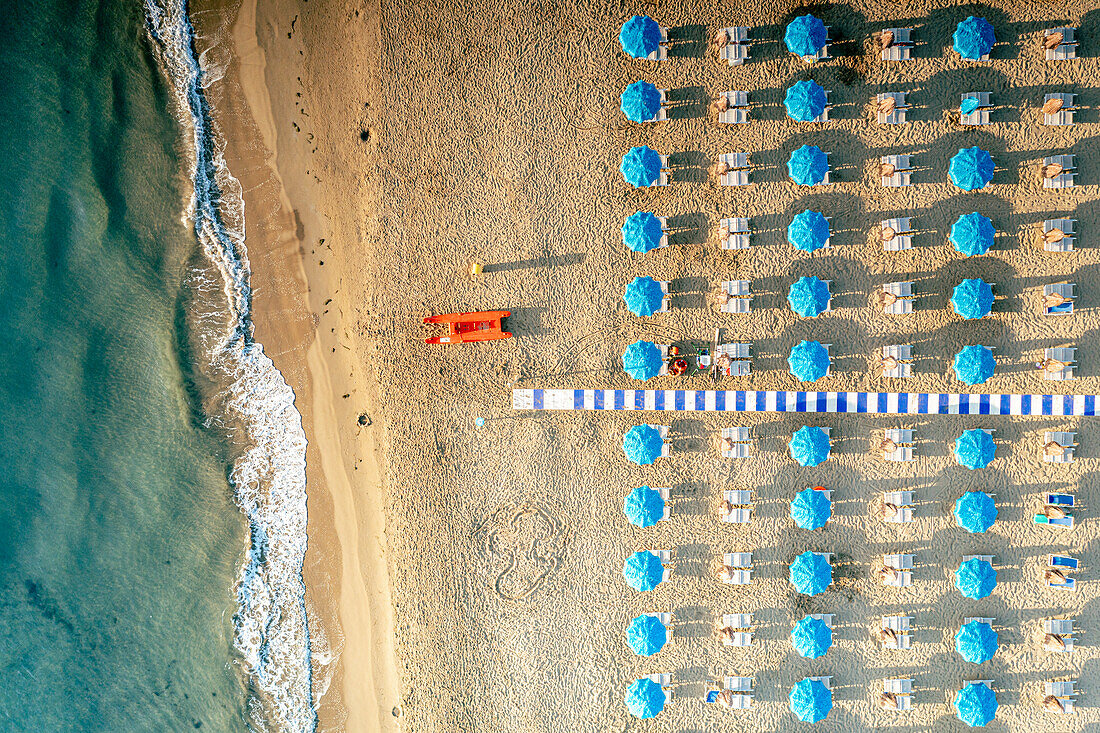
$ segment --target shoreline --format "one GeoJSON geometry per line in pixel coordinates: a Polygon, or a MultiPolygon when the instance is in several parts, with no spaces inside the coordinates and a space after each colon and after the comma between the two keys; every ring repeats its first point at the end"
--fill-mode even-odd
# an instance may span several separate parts
{"type": "Polygon", "coordinates": [[[304,568],[312,649],[313,694],[319,730],[396,731],[395,709],[399,704],[385,540],[384,501],[377,433],[385,428],[379,419],[368,428],[357,429],[357,414],[372,414],[376,401],[369,376],[355,363],[350,330],[341,321],[340,283],[329,276],[340,272],[339,223],[310,174],[309,136],[285,111],[298,90],[305,94],[308,57],[282,47],[296,43],[282,28],[288,18],[299,19],[295,1],[259,4],[254,0],[215,3],[192,11],[193,23],[209,33],[206,14],[216,17],[227,63],[213,109],[226,140],[227,164],[244,189],[247,239],[251,264],[255,336],[292,388],[307,436],[308,546],[304,568]],[[328,268],[306,254],[324,240],[328,268]],[[291,135],[277,134],[294,124],[291,135]]]}

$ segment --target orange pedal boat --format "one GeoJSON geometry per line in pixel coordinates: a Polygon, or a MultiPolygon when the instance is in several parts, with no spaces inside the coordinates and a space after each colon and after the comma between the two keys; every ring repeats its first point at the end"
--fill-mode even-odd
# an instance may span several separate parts
{"type": "Polygon", "coordinates": [[[511,338],[513,334],[502,330],[502,319],[510,315],[510,311],[490,311],[486,312],[458,313],[433,316],[424,319],[424,323],[446,325],[448,330],[447,334],[426,339],[426,344],[449,344],[486,341],[511,338]]]}

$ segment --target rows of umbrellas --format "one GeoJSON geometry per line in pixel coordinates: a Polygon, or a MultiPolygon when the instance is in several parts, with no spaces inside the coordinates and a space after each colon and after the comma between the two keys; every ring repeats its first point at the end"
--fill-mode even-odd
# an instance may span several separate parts
{"type": "MultiPolygon", "coordinates": [[[[807,14],[795,18],[786,26],[783,38],[787,51],[809,63],[818,61],[821,50],[825,48],[829,40],[828,28],[822,20],[811,14],[807,14]]],[[[649,16],[637,15],[627,20],[620,29],[619,39],[623,52],[636,59],[653,58],[663,42],[664,34],[658,22],[649,16]]],[[[953,48],[963,59],[980,61],[990,53],[996,41],[993,27],[985,18],[970,16],[958,23],[953,35],[953,48]]]]}

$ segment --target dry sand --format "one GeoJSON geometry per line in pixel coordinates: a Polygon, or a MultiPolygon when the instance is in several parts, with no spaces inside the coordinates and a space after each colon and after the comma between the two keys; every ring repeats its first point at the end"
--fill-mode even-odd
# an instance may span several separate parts
{"type": "MultiPolygon", "coordinates": [[[[1090,419],[713,415],[674,418],[675,454],[647,469],[626,464],[619,446],[623,430],[652,414],[516,414],[509,408],[512,387],[627,387],[617,356],[636,337],[665,341],[708,340],[715,327],[754,344],[754,376],[722,387],[795,388],[784,357],[803,336],[833,344],[834,369],[815,389],[875,391],[898,388],[874,373],[868,357],[884,343],[913,343],[918,359],[908,391],[955,391],[949,359],[964,344],[994,346],[999,371],[979,392],[1040,392],[1050,388],[1030,366],[1044,346],[1080,346],[1080,380],[1056,385],[1078,393],[1100,393],[1091,339],[1100,333],[1100,253],[1089,234],[1100,226],[1094,146],[1100,118],[1089,84],[1100,72],[1100,16],[1096,4],[994,3],[989,7],[890,2],[768,7],[747,3],[584,4],[352,3],[280,0],[260,7],[251,64],[252,151],[272,173],[254,181],[271,188],[269,233],[248,241],[259,288],[257,333],[297,391],[310,438],[310,592],[317,624],[342,643],[337,673],[319,711],[325,727],[365,730],[396,724],[403,730],[694,731],[726,726],[778,731],[793,726],[785,695],[803,675],[833,674],[836,704],[823,729],[960,729],[948,701],[965,679],[992,678],[1001,706],[993,730],[1079,730],[1100,724],[1088,681],[1096,665],[1097,587],[1088,570],[1100,533],[1087,502],[1100,451],[1100,432],[1090,419]],[[425,347],[419,319],[431,313],[509,308],[515,340],[475,346],[425,347]],[[671,29],[673,57],[661,64],[629,60],[617,47],[617,26],[634,12],[650,12],[671,29]],[[810,69],[780,48],[783,25],[808,7],[832,26],[834,60],[810,69]],[[621,701],[631,679],[660,670],[674,673],[677,699],[652,723],[630,720],[621,701]],[[617,173],[622,153],[640,143],[672,155],[675,183],[663,190],[634,191],[617,173]],[[650,594],[633,593],[619,575],[624,556],[641,548],[676,548],[675,577],[650,594]],[[785,577],[790,558],[807,549],[838,553],[835,588],[811,600],[793,593],[785,577]],[[617,111],[620,91],[641,77],[671,90],[671,122],[634,126],[617,111]],[[676,229],[669,249],[638,257],[623,249],[618,226],[636,209],[668,216],[676,229]],[[673,488],[673,520],[650,530],[634,529],[621,515],[622,496],[639,483],[673,488]],[[989,190],[965,195],[946,183],[949,155],[972,144],[991,150],[999,169],[989,190]],[[993,21],[1000,41],[989,64],[963,63],[948,50],[954,24],[973,11],[993,21]],[[651,659],[635,657],[623,641],[631,616],[670,609],[678,622],[672,646],[651,659]],[[1002,647],[992,661],[978,667],[960,660],[951,639],[963,616],[996,616],[1002,647]],[[782,114],[783,89],[806,77],[833,91],[830,123],[800,126],[782,114]],[[837,613],[836,645],[819,661],[798,658],[787,639],[794,620],[814,611],[837,613]],[[965,260],[945,242],[951,221],[975,209],[991,217],[1000,234],[990,255],[965,260]],[[624,283],[639,274],[672,281],[673,313],[646,320],[631,317],[620,299],[624,283]],[[783,300],[789,283],[807,273],[834,281],[834,313],[812,321],[796,319],[783,300]],[[1000,515],[991,533],[974,537],[955,527],[949,512],[957,495],[971,487],[996,492],[1000,515]],[[817,208],[833,218],[833,249],[807,256],[784,243],[786,223],[801,208],[817,208]],[[833,427],[835,456],[818,469],[801,469],[785,455],[786,437],[803,422],[833,427]],[[996,554],[1000,584],[990,598],[969,602],[953,589],[953,569],[967,553],[996,554]],[[796,530],[786,514],[794,492],[814,483],[834,490],[835,519],[817,533],[796,530]],[[999,454],[991,469],[970,473],[950,460],[950,442],[966,427],[996,427],[999,454]],[[945,309],[952,286],[971,275],[997,283],[994,314],[966,324],[945,309]],[[786,156],[805,142],[830,152],[833,186],[798,190],[785,177],[786,156]],[[757,678],[753,710],[725,714],[700,702],[705,682],[727,673],[757,678]],[[1073,488],[1086,502],[1072,533],[1032,526],[1043,490],[1073,488]],[[1044,254],[1027,232],[1055,214],[1072,214],[1082,232],[1077,253],[1044,254]],[[894,425],[918,430],[917,462],[886,465],[868,451],[875,431],[894,425]],[[718,27],[753,25],[752,61],[730,69],[705,49],[718,27]],[[916,61],[887,65],[871,50],[870,34],[890,25],[915,26],[916,61]],[[1045,589],[1038,579],[1049,552],[1074,553],[1087,566],[1076,594],[1045,589]],[[705,299],[716,282],[733,277],[753,281],[754,313],[719,316],[705,299]],[[1043,27],[1078,25],[1084,59],[1044,63],[1036,50],[1043,27]],[[916,313],[889,318],[869,306],[873,289],[894,280],[917,280],[916,313]],[[1036,165],[1043,155],[1077,153],[1080,186],[1064,192],[1042,191],[1036,165]],[[1074,615],[1084,630],[1070,656],[1040,650],[1039,618],[1074,615]],[[1046,91],[1077,91],[1082,109],[1073,128],[1041,128],[1037,112],[1046,91]],[[720,189],[706,170],[724,152],[750,152],[755,167],[749,188],[720,189]],[[718,554],[753,550],[755,580],[750,588],[723,587],[709,579],[718,554]],[[1081,678],[1077,716],[1058,718],[1039,709],[1044,679],[1081,678]],[[712,634],[717,614],[756,613],[756,642],[748,649],[725,649],[712,634]],[[1078,283],[1080,308],[1068,319],[1038,316],[1040,286],[1064,279],[1078,283]],[[914,650],[882,651],[870,637],[880,615],[914,615],[914,650]],[[906,214],[921,229],[913,251],[886,255],[874,235],[879,220],[906,214]],[[719,525],[714,507],[726,487],[750,488],[758,498],[751,526],[719,525]],[[749,91],[751,124],[719,128],[706,100],[729,88],[749,91]],[[730,424],[751,425],[758,439],[753,456],[735,463],[717,457],[712,436],[730,424]],[[877,519],[880,492],[896,487],[917,492],[917,522],[900,528],[877,519]],[[914,677],[915,710],[886,714],[875,707],[876,679],[914,677]],[[886,590],[873,575],[884,552],[916,552],[913,587],[886,590]],[[717,220],[728,215],[749,216],[755,231],[753,249],[731,254],[716,247],[717,220]],[[914,187],[898,190],[878,186],[877,159],[889,153],[915,154],[914,187]],[[962,130],[952,110],[969,90],[993,92],[992,125],[962,130]],[[1077,429],[1078,461],[1065,467],[1041,463],[1041,432],[1077,429]],[[910,124],[876,126],[871,101],[880,91],[908,91],[910,124]],[[476,283],[461,275],[474,257],[488,264],[476,283]],[[354,417],[364,409],[374,424],[357,431],[354,417]],[[380,483],[368,470],[379,447],[380,483]]],[[[710,386],[700,377],[645,386],[710,386]]],[[[246,49],[252,35],[238,25],[237,46],[246,49]]]]}

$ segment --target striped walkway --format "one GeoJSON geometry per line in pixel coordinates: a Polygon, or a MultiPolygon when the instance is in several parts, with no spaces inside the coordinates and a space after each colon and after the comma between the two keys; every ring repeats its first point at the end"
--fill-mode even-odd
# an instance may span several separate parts
{"type": "Polygon", "coordinates": [[[770,391],[712,390],[623,390],[515,389],[513,393],[513,408],[519,410],[614,410],[692,412],[751,412],[982,415],[1090,416],[1096,415],[1097,395],[960,394],[770,391]]]}

